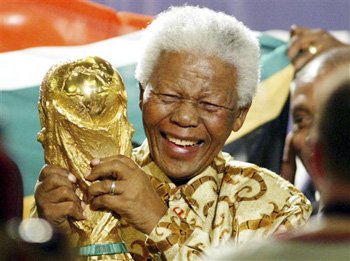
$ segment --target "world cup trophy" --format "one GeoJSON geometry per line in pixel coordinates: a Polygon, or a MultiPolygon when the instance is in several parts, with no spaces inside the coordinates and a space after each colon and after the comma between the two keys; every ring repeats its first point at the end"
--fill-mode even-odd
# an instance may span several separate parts
{"type": "MultiPolygon", "coordinates": [[[[77,178],[77,186],[81,192],[79,196],[81,200],[85,191],[91,183],[84,178],[84,174],[90,170],[90,163],[92,159],[105,157],[118,154],[131,156],[132,150],[131,138],[134,132],[133,126],[128,122],[127,113],[127,96],[122,79],[117,71],[106,61],[98,57],[87,57],[89,58],[61,63],[53,66],[45,76],[40,89],[40,99],[38,106],[41,124],[41,130],[38,135],[38,141],[42,143],[44,149],[45,163],[58,165],[67,169],[77,178]]],[[[71,224],[75,241],[79,251],[80,260],[133,260],[120,236],[120,223],[118,219],[111,211],[94,211],[86,207],[87,219],[82,221],[72,220],[71,224]]]]}

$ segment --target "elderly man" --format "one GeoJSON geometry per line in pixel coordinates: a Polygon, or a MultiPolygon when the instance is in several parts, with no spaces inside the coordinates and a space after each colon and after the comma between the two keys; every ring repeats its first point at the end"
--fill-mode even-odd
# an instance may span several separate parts
{"type": "MultiPolygon", "coordinates": [[[[274,173],[250,164],[236,161],[221,150],[231,131],[238,131],[244,122],[258,84],[259,72],[259,46],[252,32],[233,17],[204,8],[186,6],[172,8],[158,16],[144,32],[144,49],[136,70],[136,77],[140,84],[140,105],[147,140],[138,148],[134,150],[132,159],[120,155],[92,160],[91,171],[85,176],[89,181],[100,180],[89,187],[85,200],[91,209],[106,209],[122,216],[121,235],[135,258],[159,257],[171,260],[186,260],[193,259],[210,246],[222,245],[231,238],[238,244],[267,236],[277,231],[283,231],[303,225],[310,215],[311,208],[306,198],[287,182],[274,173]],[[116,185],[114,196],[110,194],[113,181],[116,185]]],[[[73,183],[77,180],[65,169],[53,165],[44,167],[40,174],[35,196],[39,216],[43,217],[58,228],[70,234],[69,219],[83,220],[85,204],[75,195],[73,183]],[[59,193],[59,187],[64,187],[65,193],[59,193]]]]}

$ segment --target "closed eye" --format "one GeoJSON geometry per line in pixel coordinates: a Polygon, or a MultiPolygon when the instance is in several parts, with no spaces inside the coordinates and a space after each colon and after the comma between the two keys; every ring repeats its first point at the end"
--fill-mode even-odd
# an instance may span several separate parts
{"type": "Polygon", "coordinates": [[[294,131],[300,130],[304,128],[310,127],[312,123],[313,119],[314,118],[310,115],[305,113],[295,113],[297,114],[293,115],[293,127],[294,131]]]}
{"type": "Polygon", "coordinates": [[[218,105],[218,104],[206,101],[202,101],[199,103],[201,108],[206,111],[210,112],[214,112],[218,111],[222,109],[227,110],[232,112],[235,110],[228,107],[222,105],[218,105]]]}
{"type": "Polygon", "coordinates": [[[207,111],[212,112],[218,111],[219,109],[224,108],[220,106],[209,102],[200,102],[200,104],[201,108],[207,111]]]}
{"type": "Polygon", "coordinates": [[[181,101],[182,98],[181,97],[176,95],[168,94],[166,94],[160,93],[156,95],[164,102],[169,103],[173,102],[177,102],[181,101]]]}

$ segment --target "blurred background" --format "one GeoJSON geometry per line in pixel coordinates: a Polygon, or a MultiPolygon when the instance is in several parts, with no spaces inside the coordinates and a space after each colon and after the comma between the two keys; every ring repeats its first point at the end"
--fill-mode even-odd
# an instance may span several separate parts
{"type": "Polygon", "coordinates": [[[126,11],[149,15],[155,15],[173,5],[182,5],[186,3],[193,5],[205,6],[218,11],[222,11],[228,14],[233,15],[253,30],[262,31],[274,29],[289,30],[291,24],[297,24],[312,28],[319,27],[328,30],[349,30],[349,17],[350,2],[347,0],[189,0],[187,1],[181,0],[94,0],[92,1],[113,8],[118,11],[126,11]]]}

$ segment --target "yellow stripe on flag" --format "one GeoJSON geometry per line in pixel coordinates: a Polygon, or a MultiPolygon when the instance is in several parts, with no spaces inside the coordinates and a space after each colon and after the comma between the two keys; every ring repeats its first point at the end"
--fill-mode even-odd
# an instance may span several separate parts
{"type": "Polygon", "coordinates": [[[234,141],[240,138],[266,123],[272,120],[277,118],[280,114],[283,108],[288,97],[289,92],[290,88],[290,84],[293,78],[294,71],[294,67],[290,65],[285,68],[267,79],[260,84],[258,91],[256,95],[253,100],[252,105],[245,121],[241,129],[237,132],[232,132],[228,139],[227,138],[226,144],[234,141]]]}

